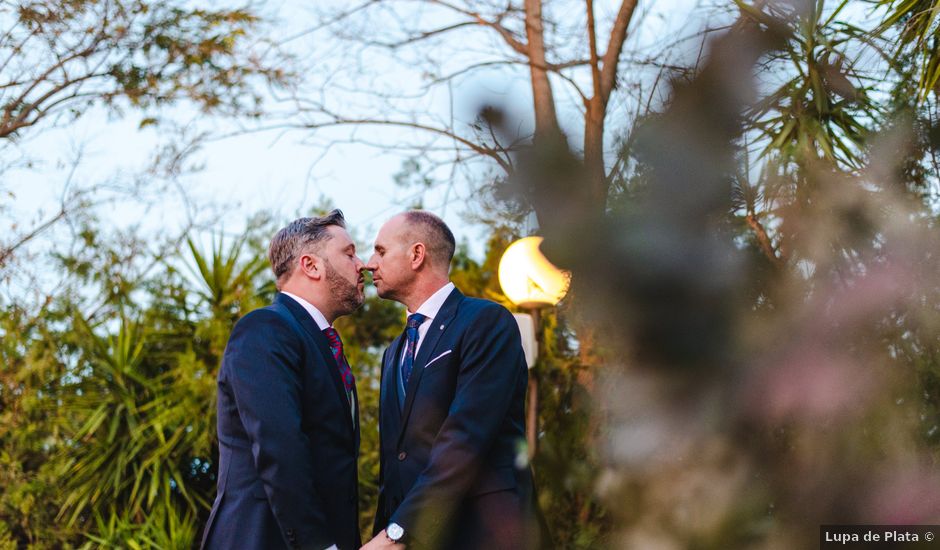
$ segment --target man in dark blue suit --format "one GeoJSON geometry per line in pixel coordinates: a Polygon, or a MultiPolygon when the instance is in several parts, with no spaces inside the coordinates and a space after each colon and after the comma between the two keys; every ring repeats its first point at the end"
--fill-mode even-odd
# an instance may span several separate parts
{"type": "Polygon", "coordinates": [[[409,314],[405,332],[384,352],[380,400],[380,496],[374,529],[376,536],[365,548],[389,547],[519,549],[534,546],[533,527],[532,473],[525,460],[524,410],[527,370],[517,324],[509,311],[492,301],[465,297],[449,280],[449,267],[456,247],[453,235],[441,218],[427,212],[413,210],[394,217],[382,227],[375,241],[375,252],[365,268],[371,270],[379,296],[405,304],[409,314]]]}
{"type": "Polygon", "coordinates": [[[363,303],[362,265],[339,209],[322,218],[300,218],[279,231],[272,241],[268,254],[277,282],[278,293],[272,305],[252,311],[236,324],[226,348],[218,378],[218,435],[220,452],[217,493],[203,537],[203,549],[357,549],[361,543],[358,527],[357,470],[359,427],[354,378],[342,350],[342,343],[331,323],[338,317],[352,312],[363,303]]]}

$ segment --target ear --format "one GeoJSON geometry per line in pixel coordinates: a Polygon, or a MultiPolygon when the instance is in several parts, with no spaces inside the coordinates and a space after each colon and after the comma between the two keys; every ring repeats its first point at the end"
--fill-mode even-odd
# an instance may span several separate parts
{"type": "Polygon", "coordinates": [[[302,254],[298,260],[300,271],[307,277],[314,280],[319,280],[325,276],[325,267],[321,258],[312,254],[302,254]]]}
{"type": "Polygon", "coordinates": [[[427,259],[426,252],[426,247],[423,243],[419,242],[412,245],[410,253],[411,266],[413,270],[418,270],[425,264],[427,259]]]}

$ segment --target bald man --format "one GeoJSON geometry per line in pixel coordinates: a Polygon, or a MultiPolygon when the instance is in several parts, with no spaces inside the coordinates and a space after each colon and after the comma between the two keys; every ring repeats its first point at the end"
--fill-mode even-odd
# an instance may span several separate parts
{"type": "Polygon", "coordinates": [[[493,301],[465,297],[449,279],[449,267],[455,251],[454,235],[440,218],[425,211],[411,211],[394,216],[379,231],[367,269],[371,270],[379,296],[402,303],[409,310],[405,331],[384,351],[380,403],[381,462],[380,499],[374,527],[375,537],[365,548],[386,548],[517,549],[534,546],[529,527],[533,525],[532,474],[527,464],[516,459],[524,450],[524,406],[527,372],[518,326],[509,311],[493,301]]]}

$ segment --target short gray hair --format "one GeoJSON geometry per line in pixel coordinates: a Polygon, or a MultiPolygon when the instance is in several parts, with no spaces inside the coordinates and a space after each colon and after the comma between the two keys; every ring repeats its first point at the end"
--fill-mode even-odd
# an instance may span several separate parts
{"type": "Polygon", "coordinates": [[[451,230],[441,218],[430,212],[421,210],[412,210],[404,213],[404,219],[410,227],[410,233],[413,239],[420,241],[424,243],[429,257],[432,258],[432,263],[440,263],[442,267],[449,268],[451,262],[455,252],[456,246],[455,238],[451,230]]]}
{"type": "Polygon", "coordinates": [[[341,210],[335,209],[321,217],[308,217],[298,218],[277,232],[271,242],[268,252],[268,258],[275,276],[278,288],[292,270],[292,266],[302,254],[309,251],[315,246],[327,240],[332,236],[326,230],[330,226],[346,227],[345,219],[341,210]]]}

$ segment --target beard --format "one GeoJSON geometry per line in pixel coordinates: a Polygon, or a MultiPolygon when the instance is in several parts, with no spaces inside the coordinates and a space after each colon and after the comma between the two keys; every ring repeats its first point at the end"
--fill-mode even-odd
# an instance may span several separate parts
{"type": "Polygon", "coordinates": [[[364,294],[359,291],[357,282],[351,282],[340,275],[331,265],[329,261],[325,261],[326,271],[326,277],[332,296],[340,310],[339,314],[343,315],[351,313],[360,307],[364,301],[364,294]]]}

